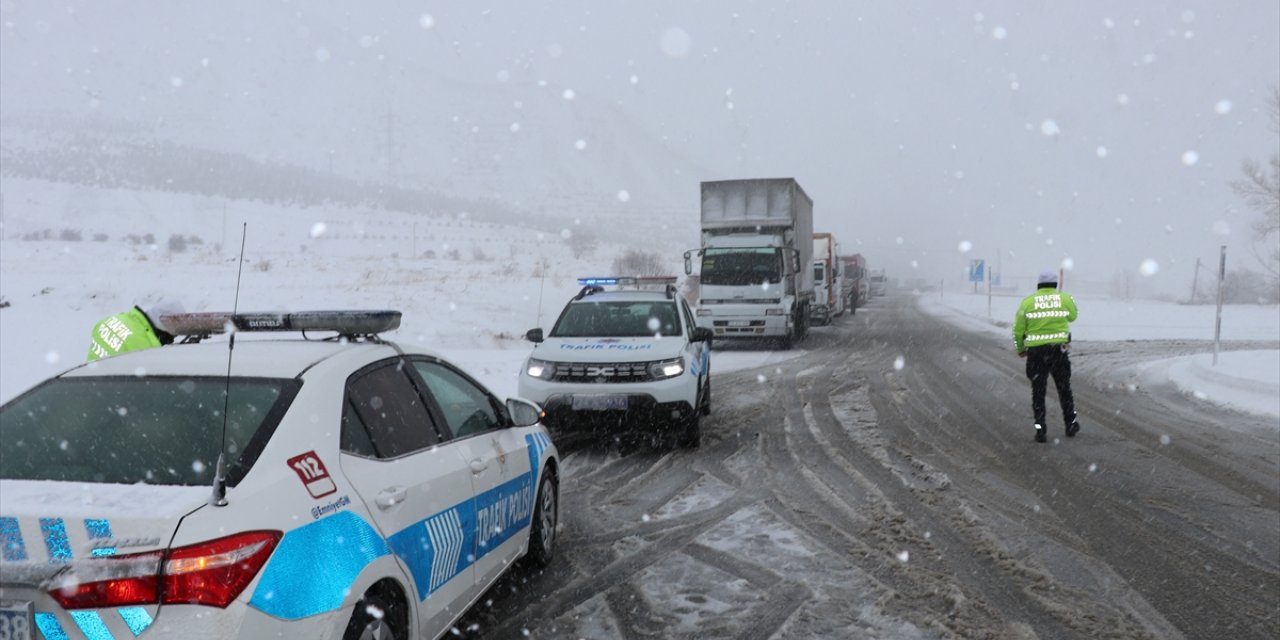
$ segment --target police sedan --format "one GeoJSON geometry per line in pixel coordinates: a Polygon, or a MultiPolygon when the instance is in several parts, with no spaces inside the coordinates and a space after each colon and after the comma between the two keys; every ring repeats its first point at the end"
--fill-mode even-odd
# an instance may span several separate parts
{"type": "Polygon", "coordinates": [[[558,455],[531,402],[498,399],[461,369],[428,350],[382,340],[378,334],[399,327],[398,311],[279,314],[190,314],[166,317],[187,338],[178,344],[108,358],[64,372],[0,407],[0,625],[6,639],[245,638],[439,638],[513,564],[548,564],[556,544],[558,455]],[[300,330],[306,339],[255,332],[300,330]],[[206,337],[234,326],[231,339],[206,337]]]}

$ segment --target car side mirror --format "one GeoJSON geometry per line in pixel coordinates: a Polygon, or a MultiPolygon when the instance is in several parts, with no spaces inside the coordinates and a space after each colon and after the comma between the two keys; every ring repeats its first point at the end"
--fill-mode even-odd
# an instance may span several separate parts
{"type": "Polygon", "coordinates": [[[534,426],[540,422],[542,415],[542,411],[535,403],[519,398],[508,398],[505,404],[514,426],[519,427],[523,427],[534,426]]]}
{"type": "Polygon", "coordinates": [[[693,330],[692,341],[697,342],[702,342],[711,341],[714,337],[714,330],[704,327],[697,327],[693,330]]]}
{"type": "Polygon", "coordinates": [[[543,329],[539,328],[535,328],[526,332],[525,339],[534,343],[540,343],[544,341],[543,329]]]}

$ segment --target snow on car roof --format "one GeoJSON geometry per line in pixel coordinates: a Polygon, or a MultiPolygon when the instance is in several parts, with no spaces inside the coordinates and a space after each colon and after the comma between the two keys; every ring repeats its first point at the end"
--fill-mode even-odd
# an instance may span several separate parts
{"type": "MultiPolygon", "coordinates": [[[[317,362],[345,352],[367,352],[370,359],[394,355],[396,350],[386,344],[374,342],[346,343],[337,341],[241,339],[235,343],[231,372],[235,376],[293,378],[317,362]]],[[[71,377],[125,375],[227,375],[228,342],[218,340],[189,344],[177,344],[126,353],[85,364],[64,374],[71,377]]]]}

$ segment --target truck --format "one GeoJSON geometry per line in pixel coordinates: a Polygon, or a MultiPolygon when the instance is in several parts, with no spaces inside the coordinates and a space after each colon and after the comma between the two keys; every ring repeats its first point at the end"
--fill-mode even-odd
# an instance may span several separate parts
{"type": "Polygon", "coordinates": [[[843,314],[845,309],[845,298],[841,295],[842,277],[842,267],[839,257],[837,243],[832,233],[819,232],[813,234],[813,270],[815,299],[810,311],[811,324],[828,325],[837,317],[843,314]]]}
{"type": "Polygon", "coordinates": [[[814,301],[812,259],[813,202],[794,178],[710,181],[701,183],[701,247],[684,253],[685,274],[693,275],[693,259],[697,257],[700,269],[695,310],[696,325],[711,329],[716,338],[765,338],[787,350],[806,336],[811,306],[814,301]]]}
{"type": "Polygon", "coordinates": [[[857,307],[862,305],[869,297],[869,285],[867,274],[865,258],[860,254],[840,256],[840,260],[843,264],[843,275],[842,292],[846,300],[845,304],[851,315],[855,314],[857,307]]]}
{"type": "Polygon", "coordinates": [[[888,283],[884,268],[876,270],[871,270],[868,275],[870,294],[872,296],[881,296],[886,295],[888,283]]]}

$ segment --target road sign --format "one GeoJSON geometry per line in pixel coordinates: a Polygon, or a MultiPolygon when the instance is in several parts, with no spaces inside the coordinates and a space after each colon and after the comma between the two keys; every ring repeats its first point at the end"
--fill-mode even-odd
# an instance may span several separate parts
{"type": "Polygon", "coordinates": [[[969,281],[974,283],[983,282],[985,279],[985,261],[980,259],[976,259],[970,261],[969,276],[969,281]]]}

